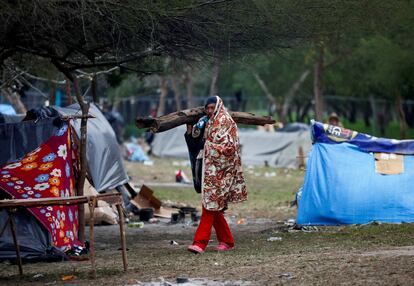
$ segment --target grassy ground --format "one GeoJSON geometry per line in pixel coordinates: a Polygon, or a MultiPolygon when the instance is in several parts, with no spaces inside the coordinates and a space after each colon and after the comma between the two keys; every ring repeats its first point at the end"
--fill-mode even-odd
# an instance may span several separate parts
{"type": "MultiPolygon", "coordinates": [[[[263,217],[279,219],[284,219],[288,216],[294,215],[295,209],[289,207],[290,203],[294,200],[296,192],[303,182],[304,170],[297,170],[281,169],[261,167],[245,167],[245,177],[247,185],[249,197],[246,203],[234,205],[229,208],[229,213],[242,217],[250,216],[255,217],[263,217]]],[[[162,182],[166,183],[174,181],[176,170],[182,169],[187,176],[191,179],[191,170],[189,166],[173,166],[181,164],[184,165],[185,161],[181,160],[167,160],[154,158],[154,166],[148,166],[127,162],[126,166],[129,174],[131,175],[134,181],[139,183],[151,181],[162,182]]],[[[195,192],[192,188],[176,188],[155,186],[153,188],[157,197],[164,201],[178,202],[194,206],[200,206],[200,195],[195,192]]]]}
{"type": "MultiPolygon", "coordinates": [[[[231,206],[228,215],[236,242],[235,251],[224,253],[216,253],[212,248],[216,243],[214,235],[211,245],[203,255],[194,255],[186,251],[186,246],[191,243],[195,230],[195,226],[184,224],[171,225],[166,223],[147,224],[142,228],[127,228],[129,272],[122,272],[122,262],[119,247],[119,235],[117,226],[103,226],[95,228],[98,274],[97,279],[93,280],[89,278],[90,267],[88,262],[43,263],[24,265],[25,276],[19,279],[15,265],[0,264],[0,285],[132,285],[142,282],[166,280],[172,282],[178,277],[196,278],[200,277],[228,285],[240,285],[241,281],[248,282],[252,285],[276,285],[289,283],[295,285],[414,285],[414,266],[412,262],[414,255],[414,224],[375,224],[358,226],[320,227],[311,232],[295,231],[285,225],[282,221],[295,215],[295,209],[288,206],[303,179],[303,171],[292,171],[268,168],[246,169],[246,178],[249,190],[249,201],[243,204],[231,206]],[[231,217],[246,218],[246,224],[237,225],[231,217]],[[63,275],[75,275],[76,279],[66,282],[62,281],[63,275]],[[281,237],[279,241],[268,242],[269,237],[281,237]],[[171,240],[177,241],[178,245],[170,245],[171,240]]],[[[175,160],[165,160],[155,159],[154,166],[127,163],[127,169],[136,182],[151,182],[166,183],[173,182],[174,172],[178,167],[173,165],[175,160]]],[[[155,187],[155,194],[164,201],[184,203],[199,207],[200,197],[190,188],[177,188],[155,187]]],[[[189,175],[189,167],[183,167],[184,171],[189,175]]]]}

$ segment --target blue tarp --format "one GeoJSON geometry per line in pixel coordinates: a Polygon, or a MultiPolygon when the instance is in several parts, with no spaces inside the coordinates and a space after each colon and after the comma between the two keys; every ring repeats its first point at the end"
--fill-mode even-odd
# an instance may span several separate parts
{"type": "Polygon", "coordinates": [[[7,104],[0,104],[0,114],[12,115],[16,115],[16,113],[14,109],[11,105],[7,104]]]}
{"type": "MultiPolygon", "coordinates": [[[[363,149],[367,144],[360,146],[353,141],[338,143],[323,141],[318,138],[313,146],[309,158],[302,193],[298,201],[298,207],[297,224],[302,225],[328,225],[351,224],[361,224],[375,221],[392,223],[405,222],[414,222],[414,156],[404,156],[404,172],[397,175],[383,175],[375,172],[375,160],[373,154],[363,149]]],[[[382,149],[372,144],[372,149],[382,149]]],[[[393,143],[388,138],[384,142],[393,143]]]]}
{"type": "Polygon", "coordinates": [[[358,146],[362,150],[369,152],[378,152],[393,153],[409,155],[414,155],[414,140],[401,140],[381,138],[374,137],[370,135],[361,133],[351,130],[314,121],[312,121],[312,138],[313,142],[332,144],[337,144],[345,142],[358,146]]]}

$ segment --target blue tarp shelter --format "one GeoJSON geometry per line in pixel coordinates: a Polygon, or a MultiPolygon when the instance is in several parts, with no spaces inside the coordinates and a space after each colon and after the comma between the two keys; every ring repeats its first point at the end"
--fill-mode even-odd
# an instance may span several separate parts
{"type": "Polygon", "coordinates": [[[309,156],[306,174],[300,198],[298,200],[298,207],[297,224],[302,225],[325,225],[358,224],[368,223],[374,221],[391,223],[408,222],[414,222],[414,155],[414,140],[398,140],[378,138],[342,128],[316,122],[312,122],[311,134],[312,133],[313,146],[309,156]],[[403,154],[404,171],[400,174],[386,175],[376,172],[374,152],[393,153],[403,154]]]}

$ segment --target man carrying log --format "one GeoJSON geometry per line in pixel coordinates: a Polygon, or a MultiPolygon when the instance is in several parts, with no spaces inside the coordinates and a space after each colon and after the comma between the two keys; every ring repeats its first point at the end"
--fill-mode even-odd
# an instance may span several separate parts
{"type": "Polygon", "coordinates": [[[194,253],[203,253],[210,239],[212,226],[215,227],[218,243],[215,249],[218,251],[225,251],[234,249],[234,240],[229,227],[224,217],[224,212],[227,208],[229,203],[241,202],[247,200],[247,191],[243,174],[240,155],[240,146],[236,124],[225,108],[222,99],[217,96],[212,96],[207,99],[205,106],[206,116],[201,117],[195,126],[187,125],[187,131],[185,135],[186,140],[189,150],[192,166],[195,190],[202,193],[202,216],[194,238],[193,244],[188,247],[188,250],[194,253]]]}

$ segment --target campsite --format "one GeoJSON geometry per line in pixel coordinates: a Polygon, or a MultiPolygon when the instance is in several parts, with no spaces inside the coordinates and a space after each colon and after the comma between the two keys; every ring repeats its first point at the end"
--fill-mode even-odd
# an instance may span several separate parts
{"type": "MultiPolygon", "coordinates": [[[[411,224],[399,224],[395,225],[379,224],[333,227],[318,227],[317,231],[289,231],[284,223],[287,219],[295,217],[295,209],[289,206],[292,195],[303,180],[303,171],[286,173],[277,169],[277,176],[262,179],[248,174],[249,187],[253,187],[254,196],[249,199],[249,205],[233,209],[229,217],[235,221],[244,217],[248,222],[243,225],[231,224],[239,246],[235,253],[217,254],[213,250],[206,252],[201,258],[186,252],[185,247],[191,242],[194,227],[183,225],[155,225],[147,224],[142,228],[127,228],[129,271],[123,274],[119,249],[117,225],[96,227],[98,278],[90,281],[89,275],[90,265],[84,261],[25,264],[23,278],[16,277],[16,265],[1,264],[1,284],[38,285],[88,285],[96,282],[102,285],[136,285],[140,282],[144,285],[161,285],[163,280],[175,284],[177,277],[201,278],[224,285],[249,285],[275,285],[289,283],[297,285],[328,284],[350,284],[363,285],[370,284],[387,285],[397,283],[409,286],[413,281],[411,261],[413,253],[412,244],[414,228],[411,224]],[[75,275],[76,279],[65,282],[61,280],[63,276],[75,275]],[[269,237],[282,237],[281,241],[268,242],[269,237]],[[277,184],[277,189],[271,188],[262,188],[272,183],[277,184]],[[177,241],[178,246],[171,245],[170,241],[177,241]],[[37,273],[43,275],[36,278],[37,273]]],[[[162,199],[197,205],[199,197],[194,191],[188,188],[184,189],[179,192],[161,187],[154,192],[162,199]]],[[[172,181],[164,176],[159,176],[154,167],[142,165],[138,168],[131,164],[126,164],[127,169],[133,168],[137,174],[145,171],[146,175],[143,179],[155,179],[162,184],[172,181]]],[[[164,174],[174,172],[173,160],[163,161],[160,167],[164,174]]],[[[266,172],[266,168],[258,168],[257,172],[266,172]]]]}
{"type": "Polygon", "coordinates": [[[414,1],[360,0],[356,1],[196,0],[168,1],[103,0],[43,1],[0,1],[0,285],[120,285],[124,286],[317,285],[414,285],[414,194],[414,11],[414,1]]]}

